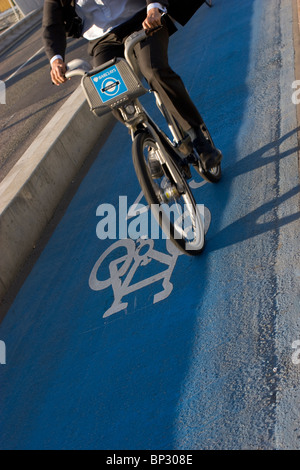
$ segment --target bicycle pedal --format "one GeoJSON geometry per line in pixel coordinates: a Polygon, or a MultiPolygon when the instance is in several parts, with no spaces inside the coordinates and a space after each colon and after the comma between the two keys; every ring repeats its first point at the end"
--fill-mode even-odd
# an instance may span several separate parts
{"type": "Polygon", "coordinates": [[[193,147],[190,136],[185,136],[178,144],[178,148],[179,150],[182,154],[187,156],[191,154],[193,150],[193,147]]]}
{"type": "Polygon", "coordinates": [[[190,164],[195,165],[197,166],[199,162],[199,160],[196,156],[195,154],[191,153],[186,159],[187,163],[190,164]]]}
{"type": "Polygon", "coordinates": [[[184,163],[181,166],[181,168],[183,172],[185,179],[188,180],[192,178],[192,176],[190,168],[188,164],[184,163]]]}

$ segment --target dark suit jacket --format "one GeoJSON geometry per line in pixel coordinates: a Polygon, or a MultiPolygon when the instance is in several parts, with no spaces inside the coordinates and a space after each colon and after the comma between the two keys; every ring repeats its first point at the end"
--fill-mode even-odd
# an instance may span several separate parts
{"type": "MultiPolygon", "coordinates": [[[[72,19],[72,15],[74,11],[74,0],[45,0],[44,4],[43,21],[43,39],[45,50],[49,60],[55,55],[60,55],[65,58],[66,42],[66,32],[72,19]]],[[[159,3],[168,8],[168,13],[177,21],[182,25],[185,25],[198,9],[206,0],[158,0],[159,3]]],[[[145,0],[145,6],[151,3],[156,0],[145,0]]]]}

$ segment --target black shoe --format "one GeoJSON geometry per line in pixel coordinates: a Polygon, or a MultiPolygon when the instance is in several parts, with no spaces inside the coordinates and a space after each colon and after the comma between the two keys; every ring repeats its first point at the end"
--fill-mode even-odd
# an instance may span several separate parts
{"type": "Polygon", "coordinates": [[[212,147],[212,151],[207,152],[203,152],[199,155],[200,159],[205,171],[208,171],[218,166],[222,160],[223,156],[220,150],[213,148],[212,147]]]}
{"type": "Polygon", "coordinates": [[[181,166],[181,168],[184,174],[185,179],[188,180],[192,178],[192,176],[189,164],[187,163],[182,163],[181,166]]]}
{"type": "Polygon", "coordinates": [[[195,147],[199,156],[204,169],[207,171],[219,165],[222,159],[222,155],[221,151],[215,148],[211,145],[210,141],[205,138],[200,128],[197,132],[197,136],[193,143],[194,147],[195,147]]]}
{"type": "Polygon", "coordinates": [[[160,163],[157,157],[155,149],[149,148],[148,153],[148,163],[150,170],[152,178],[155,179],[163,177],[164,173],[160,163]]]}

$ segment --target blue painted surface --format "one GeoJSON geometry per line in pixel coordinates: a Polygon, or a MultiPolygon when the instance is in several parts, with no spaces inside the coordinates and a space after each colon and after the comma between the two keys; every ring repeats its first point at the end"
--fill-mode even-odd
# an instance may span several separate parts
{"type": "MultiPolygon", "coordinates": [[[[103,203],[118,204],[120,194],[128,196],[128,204],[133,204],[140,192],[131,161],[131,144],[126,130],[118,124],[79,189],[63,218],[15,300],[0,328],[0,337],[7,346],[7,365],[0,367],[1,393],[0,449],[182,449],[271,448],[279,445],[276,430],[276,397],[279,379],[272,371],[280,362],[276,345],[276,316],[281,308],[278,302],[278,273],[275,267],[281,229],[294,224],[298,217],[292,212],[280,220],[278,213],[280,204],[294,201],[297,193],[297,176],[291,177],[287,191],[281,195],[279,186],[280,156],[293,166],[296,153],[295,114],[291,104],[286,102],[284,119],[287,131],[284,135],[280,126],[282,108],[280,77],[281,65],[273,56],[280,50],[291,57],[294,52],[281,42],[278,8],[281,3],[290,11],[290,1],[216,0],[213,10],[203,7],[186,28],[172,38],[170,52],[172,65],[182,76],[224,156],[224,177],[219,185],[204,184],[195,191],[197,202],[205,204],[212,212],[213,220],[208,234],[206,251],[198,258],[179,256],[170,279],[174,289],[167,299],[153,304],[154,295],[163,290],[161,280],[123,297],[129,306],[112,316],[102,318],[115,300],[111,286],[95,292],[89,286],[89,277],[97,259],[113,244],[111,240],[101,241],[96,237],[97,207],[103,203]],[[282,155],[280,145],[286,146],[282,155]],[[265,87],[267,79],[272,87],[265,87]]],[[[165,270],[166,266],[154,260],[136,271],[132,284],[165,270]]],[[[109,279],[109,263],[126,253],[122,248],[110,255],[99,271],[99,279],[109,279]]],[[[286,13],[284,26],[291,42],[290,13],[286,13]]],[[[167,253],[164,241],[155,241],[155,250],[167,253]]],[[[146,97],[142,102],[151,104],[151,97],[146,97]]]]}

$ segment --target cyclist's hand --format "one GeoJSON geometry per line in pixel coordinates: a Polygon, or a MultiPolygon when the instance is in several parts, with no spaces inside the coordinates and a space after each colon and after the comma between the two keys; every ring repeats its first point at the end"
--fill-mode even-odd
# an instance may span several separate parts
{"type": "Polygon", "coordinates": [[[162,15],[159,9],[157,8],[151,8],[148,12],[147,17],[143,23],[143,27],[146,31],[156,27],[161,26],[161,19],[162,15]]]}
{"type": "Polygon", "coordinates": [[[57,59],[52,62],[51,67],[51,73],[50,71],[52,81],[55,85],[59,86],[61,84],[66,82],[67,80],[65,76],[65,74],[67,70],[66,64],[61,59],[57,59]]]}

